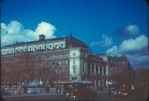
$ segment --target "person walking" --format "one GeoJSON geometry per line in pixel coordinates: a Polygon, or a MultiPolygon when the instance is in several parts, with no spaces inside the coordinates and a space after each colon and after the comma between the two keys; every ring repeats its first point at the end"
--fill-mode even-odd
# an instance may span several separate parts
{"type": "Polygon", "coordinates": [[[49,94],[49,85],[47,83],[45,89],[47,94],[48,92],[49,94]]]}
{"type": "Polygon", "coordinates": [[[49,84],[47,84],[47,93],[49,93],[49,84]]]}
{"type": "Polygon", "coordinates": [[[19,83],[18,88],[18,94],[21,95],[21,85],[19,83]]]}
{"type": "Polygon", "coordinates": [[[24,94],[27,94],[27,85],[25,83],[24,88],[24,94]]]}
{"type": "Polygon", "coordinates": [[[4,86],[1,86],[1,94],[4,95],[4,86]]]}
{"type": "Polygon", "coordinates": [[[61,84],[59,87],[59,92],[61,95],[61,84]]]}

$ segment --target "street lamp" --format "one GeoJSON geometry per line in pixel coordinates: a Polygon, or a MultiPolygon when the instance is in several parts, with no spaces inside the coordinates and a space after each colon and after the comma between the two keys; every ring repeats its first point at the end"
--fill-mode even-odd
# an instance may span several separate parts
{"type": "MultiPolygon", "coordinates": [[[[56,74],[56,92],[58,95],[58,82],[57,71],[56,74]]],[[[56,63],[55,68],[58,72],[59,65],[60,64],[56,63]]]]}
{"type": "Polygon", "coordinates": [[[22,75],[21,77],[22,72],[22,68],[20,68],[20,83],[22,86],[22,75]]]}

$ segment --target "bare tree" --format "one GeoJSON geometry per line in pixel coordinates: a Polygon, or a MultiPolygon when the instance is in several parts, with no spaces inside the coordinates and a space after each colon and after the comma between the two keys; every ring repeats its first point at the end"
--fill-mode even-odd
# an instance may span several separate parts
{"type": "Polygon", "coordinates": [[[149,82],[149,69],[143,68],[144,67],[140,67],[136,69],[135,76],[135,81],[139,83],[149,82]]]}
{"type": "Polygon", "coordinates": [[[2,75],[2,77],[6,79],[6,80],[17,81],[25,81],[25,80],[29,81],[33,79],[37,76],[37,78],[39,74],[36,74],[38,75],[35,74],[39,72],[38,68],[41,67],[42,61],[43,63],[41,56],[36,54],[37,55],[26,52],[21,52],[19,53],[18,53],[12,56],[3,56],[2,59],[2,70],[4,71],[2,75]],[[35,71],[38,70],[38,72],[35,71]]]}

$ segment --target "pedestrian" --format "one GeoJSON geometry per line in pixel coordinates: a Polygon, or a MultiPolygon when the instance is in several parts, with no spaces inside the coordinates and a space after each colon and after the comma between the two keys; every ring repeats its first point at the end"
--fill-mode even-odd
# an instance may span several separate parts
{"type": "Polygon", "coordinates": [[[92,90],[91,91],[92,97],[93,99],[97,97],[96,96],[95,86],[92,86],[92,90]]]}
{"type": "Polygon", "coordinates": [[[49,84],[47,84],[47,93],[49,93],[49,84]]]}
{"type": "Polygon", "coordinates": [[[24,88],[24,94],[27,94],[27,85],[25,83],[24,88]]]}
{"type": "Polygon", "coordinates": [[[61,93],[61,84],[59,88],[59,93],[61,93]]]}
{"type": "Polygon", "coordinates": [[[98,84],[98,92],[100,90],[100,86],[98,84]]]}
{"type": "Polygon", "coordinates": [[[21,95],[21,86],[22,85],[18,84],[18,94],[21,95]]]}
{"type": "Polygon", "coordinates": [[[47,93],[47,84],[45,84],[45,93],[47,93]]]}
{"type": "Polygon", "coordinates": [[[4,86],[1,86],[1,94],[4,95],[4,86]]]}

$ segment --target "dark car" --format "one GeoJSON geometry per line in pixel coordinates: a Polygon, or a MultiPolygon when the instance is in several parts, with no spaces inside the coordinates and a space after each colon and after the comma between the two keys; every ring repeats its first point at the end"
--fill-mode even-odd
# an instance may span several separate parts
{"type": "Polygon", "coordinates": [[[97,95],[95,90],[91,89],[93,84],[92,83],[91,81],[83,80],[79,81],[77,80],[74,80],[70,81],[64,84],[64,98],[67,100],[75,100],[73,99],[78,100],[85,100],[92,99],[90,100],[96,99],[96,97],[97,95]]]}
{"type": "Polygon", "coordinates": [[[114,96],[115,94],[114,95],[115,88],[119,86],[119,84],[111,84],[113,85],[109,85],[108,95],[110,96],[114,96]]]}

